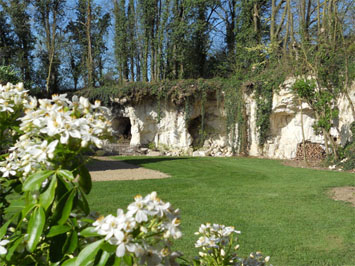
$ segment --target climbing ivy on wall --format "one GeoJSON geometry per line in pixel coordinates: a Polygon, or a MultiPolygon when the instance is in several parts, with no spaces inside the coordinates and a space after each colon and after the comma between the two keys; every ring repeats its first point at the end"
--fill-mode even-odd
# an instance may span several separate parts
{"type": "Polygon", "coordinates": [[[205,123],[205,106],[206,102],[212,99],[217,101],[217,108],[219,108],[222,102],[226,115],[226,131],[231,137],[229,145],[233,148],[233,152],[239,151],[240,154],[247,155],[249,146],[248,139],[248,120],[244,96],[247,90],[250,95],[253,91],[257,106],[257,119],[256,124],[259,136],[259,145],[263,145],[268,137],[270,126],[270,116],[272,109],[272,97],[274,92],[284,80],[285,76],[281,74],[270,73],[268,72],[255,73],[253,80],[248,77],[235,77],[227,79],[218,78],[214,79],[207,79],[169,80],[158,82],[135,82],[118,85],[96,88],[81,91],[80,94],[85,96],[92,100],[101,100],[105,105],[109,105],[115,97],[120,99],[125,98],[129,102],[134,105],[150,99],[157,103],[158,113],[158,121],[160,121],[162,106],[163,102],[170,101],[179,107],[183,108],[185,112],[185,120],[188,122],[190,120],[192,105],[199,101],[201,105],[201,124],[199,128],[200,141],[198,145],[202,146],[207,134],[205,123]],[[236,132],[236,124],[238,124],[238,132],[236,132]]]}
{"type": "Polygon", "coordinates": [[[114,85],[88,89],[80,91],[80,94],[85,96],[92,100],[100,100],[105,104],[109,104],[112,98],[125,98],[133,104],[140,103],[150,98],[155,100],[158,98],[168,98],[170,101],[179,106],[184,104],[187,98],[198,99],[202,93],[209,95],[215,94],[216,91],[224,89],[225,79],[219,78],[213,79],[197,79],[175,80],[168,80],[157,82],[130,82],[119,85],[118,83],[114,85]]]}
{"type": "MultiPolygon", "coordinates": [[[[274,68],[270,67],[261,72],[257,75],[255,75],[253,83],[254,97],[256,101],[257,105],[256,125],[258,133],[259,145],[262,147],[265,143],[270,133],[270,117],[272,110],[272,106],[273,94],[278,92],[280,86],[284,81],[286,77],[286,71],[280,71],[280,66],[275,66],[274,68]]],[[[279,62],[275,62],[276,65],[279,62]]]]}

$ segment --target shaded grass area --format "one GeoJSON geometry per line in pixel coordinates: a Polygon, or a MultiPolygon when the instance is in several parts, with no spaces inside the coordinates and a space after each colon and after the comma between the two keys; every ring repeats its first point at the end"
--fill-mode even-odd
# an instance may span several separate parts
{"type": "Polygon", "coordinates": [[[350,173],[325,171],[287,167],[275,160],[244,158],[182,158],[118,157],[121,161],[168,173],[172,178],[155,180],[95,182],[89,198],[92,209],[104,214],[115,213],[118,207],[125,208],[137,193],[144,195],[156,190],[159,196],[181,210],[183,238],[176,243],[175,248],[183,252],[186,256],[191,257],[197,254],[193,245],[197,238],[193,233],[197,230],[200,224],[207,222],[231,225],[242,231],[238,241],[241,246],[240,254],[246,255],[253,251],[261,251],[266,255],[270,255],[272,265],[355,265],[355,209],[346,203],[334,201],[327,196],[327,191],[330,187],[355,185],[355,175],[350,173]]]}

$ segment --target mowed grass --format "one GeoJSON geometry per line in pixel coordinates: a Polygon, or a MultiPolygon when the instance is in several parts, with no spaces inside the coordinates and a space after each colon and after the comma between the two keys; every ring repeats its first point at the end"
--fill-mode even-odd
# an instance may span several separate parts
{"type": "Polygon", "coordinates": [[[355,185],[355,175],[350,173],[294,168],[282,165],[280,161],[248,158],[184,158],[120,157],[119,160],[168,173],[172,178],[155,180],[95,182],[89,198],[92,209],[104,214],[115,213],[117,208],[125,208],[133,199],[136,194],[146,194],[156,190],[163,200],[168,201],[181,210],[183,238],[176,242],[175,249],[181,251],[190,258],[197,254],[194,244],[197,238],[194,234],[201,223],[211,222],[234,226],[243,233],[239,236],[240,254],[247,255],[252,251],[261,251],[266,255],[270,255],[272,265],[355,265],[355,209],[348,203],[331,200],[326,193],[331,187],[355,185]]]}

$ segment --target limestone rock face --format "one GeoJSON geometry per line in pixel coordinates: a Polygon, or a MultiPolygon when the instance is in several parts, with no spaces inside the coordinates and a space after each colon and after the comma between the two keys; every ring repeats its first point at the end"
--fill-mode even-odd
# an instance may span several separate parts
{"type": "MultiPolygon", "coordinates": [[[[291,92],[291,87],[296,80],[292,78],[287,80],[281,90],[273,95],[273,101],[272,112],[270,117],[271,127],[271,134],[260,155],[272,158],[291,159],[296,157],[297,145],[303,141],[302,132],[302,119],[303,121],[303,128],[305,139],[305,141],[313,143],[323,144],[324,140],[322,136],[315,134],[312,125],[314,124],[315,120],[314,114],[308,104],[300,102],[300,100],[291,92]]],[[[331,130],[332,136],[336,139],[339,144],[343,145],[351,139],[350,124],[354,121],[355,117],[352,113],[348,99],[343,95],[337,100],[337,106],[339,109],[339,116],[338,127],[331,130]]],[[[355,102],[355,87],[353,86],[351,91],[352,97],[352,101],[355,102]]]]}
{"type": "Polygon", "coordinates": [[[157,147],[164,145],[174,148],[178,148],[182,150],[188,149],[191,143],[191,136],[188,134],[186,124],[183,113],[173,108],[173,106],[164,108],[161,111],[160,117],[159,119],[158,107],[156,103],[148,102],[147,103],[135,106],[125,106],[124,116],[129,117],[131,124],[131,135],[132,135],[130,144],[133,146],[137,146],[146,144],[153,144],[157,147]]]}
{"type": "MultiPolygon", "coordinates": [[[[210,99],[205,103],[203,116],[200,102],[195,102],[187,113],[185,109],[168,102],[159,104],[155,102],[149,101],[133,106],[125,105],[122,116],[129,118],[131,131],[130,146],[152,145],[165,152],[166,155],[176,156],[181,155],[206,156],[232,156],[232,136],[226,132],[226,115],[222,104],[217,104],[216,100],[210,99]],[[203,119],[205,135],[202,142],[201,133],[201,123],[203,119]],[[192,147],[199,147],[195,152],[192,147]]],[[[324,144],[323,137],[315,134],[312,127],[315,120],[313,112],[306,103],[301,103],[297,97],[291,92],[291,87],[295,81],[293,77],[284,82],[279,91],[273,95],[272,112],[270,117],[271,131],[269,137],[263,147],[259,146],[258,131],[256,126],[257,116],[257,104],[253,94],[244,96],[244,101],[246,105],[246,109],[248,132],[248,141],[249,155],[256,156],[263,156],[271,158],[291,159],[296,157],[297,147],[302,141],[302,122],[306,142],[324,144]]],[[[337,106],[339,110],[339,121],[334,121],[337,127],[332,129],[331,133],[338,143],[343,145],[352,138],[350,130],[350,125],[355,119],[352,113],[349,101],[343,94],[337,101],[337,106]]],[[[355,85],[349,91],[351,100],[355,105],[355,85]]],[[[234,132],[238,132],[238,127],[236,123],[234,132]]],[[[117,127],[116,131],[121,130],[117,127]]]]}

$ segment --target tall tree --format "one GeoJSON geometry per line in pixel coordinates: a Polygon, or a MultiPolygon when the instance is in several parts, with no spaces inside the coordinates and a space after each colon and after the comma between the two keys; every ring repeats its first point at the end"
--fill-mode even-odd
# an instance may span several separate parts
{"type": "MultiPolygon", "coordinates": [[[[128,80],[129,74],[128,61],[128,57],[129,53],[127,45],[128,39],[128,35],[133,33],[127,32],[128,28],[128,20],[126,15],[126,11],[125,0],[115,0],[114,3],[115,28],[115,55],[118,67],[119,79],[121,83],[125,80],[128,80]]],[[[132,19],[130,22],[132,27],[132,19]]],[[[131,3],[130,4],[130,8],[132,8],[131,3]]]]}
{"type": "Polygon", "coordinates": [[[34,7],[35,7],[37,27],[39,33],[42,39],[41,42],[44,42],[44,47],[41,49],[40,54],[42,63],[42,67],[46,69],[46,79],[45,86],[48,93],[58,93],[60,84],[60,64],[59,49],[61,37],[60,35],[61,33],[59,26],[60,21],[64,14],[64,6],[65,0],[39,0],[33,2],[34,7]]]}
{"type": "Polygon", "coordinates": [[[103,13],[101,8],[93,4],[91,0],[79,0],[77,3],[75,8],[76,18],[71,20],[68,24],[66,30],[68,36],[69,34],[72,45],[75,45],[78,49],[78,53],[75,60],[75,72],[76,74],[80,73],[80,76],[84,82],[86,87],[90,87],[94,86],[98,83],[103,82],[104,55],[106,51],[106,42],[104,41],[110,22],[110,17],[109,13],[103,13]]]}
{"type": "Polygon", "coordinates": [[[135,80],[135,76],[139,76],[135,74],[135,69],[137,64],[139,64],[139,60],[137,58],[138,51],[137,47],[136,28],[136,20],[135,5],[134,0],[129,0],[127,14],[127,35],[128,50],[129,60],[130,76],[130,80],[133,81],[135,80]]]}
{"type": "MultiPolygon", "coordinates": [[[[8,50],[9,51],[11,50],[14,63],[20,70],[22,78],[26,83],[30,83],[32,79],[32,57],[31,53],[34,48],[34,38],[31,30],[29,10],[30,5],[29,1],[19,0],[15,0],[5,1],[1,0],[0,3],[2,7],[9,17],[13,32],[12,49],[8,50]]],[[[6,33],[9,29],[5,29],[4,34],[4,45],[10,45],[9,40],[6,40],[6,33]]]]}
{"type": "Polygon", "coordinates": [[[13,53],[14,55],[15,46],[13,32],[12,32],[10,24],[8,23],[6,14],[4,11],[0,11],[0,64],[3,65],[7,65],[11,64],[12,56],[13,53]]]}

